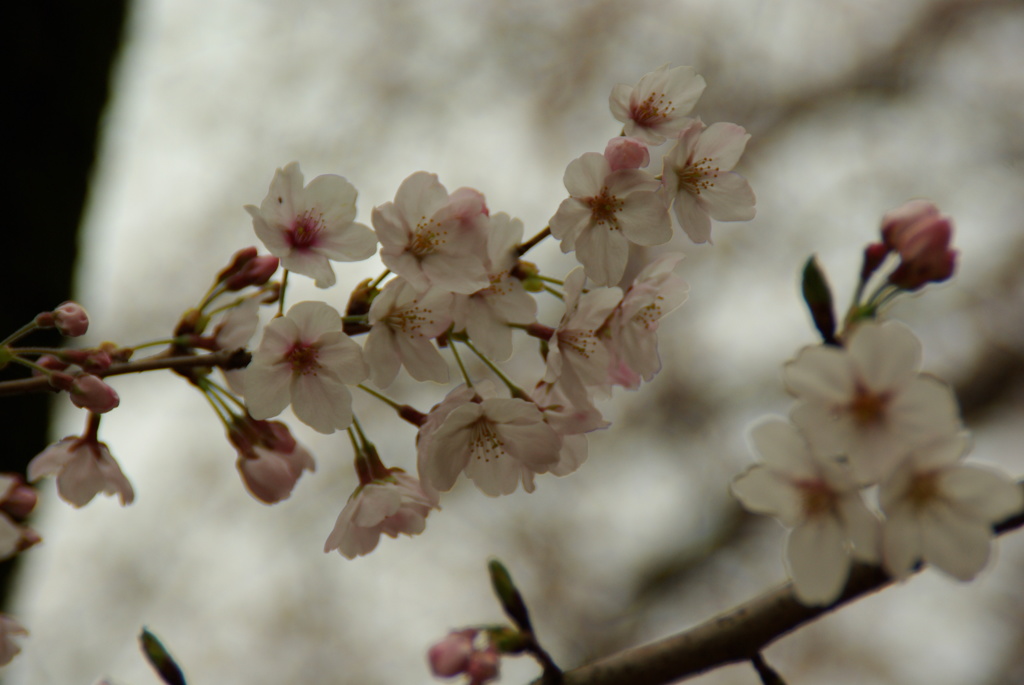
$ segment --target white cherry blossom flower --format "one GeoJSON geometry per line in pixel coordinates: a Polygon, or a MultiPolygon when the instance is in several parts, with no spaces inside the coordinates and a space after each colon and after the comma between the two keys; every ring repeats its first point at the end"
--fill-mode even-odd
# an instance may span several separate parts
{"type": "Polygon", "coordinates": [[[607,346],[602,343],[597,333],[621,299],[622,293],[619,288],[601,288],[582,293],[585,276],[582,268],[576,268],[566,278],[564,284],[564,301],[566,310],[550,342],[544,381],[550,383],[558,383],[564,392],[576,405],[588,405],[591,390],[606,392],[610,387],[609,367],[611,358],[607,346]]]}
{"type": "Polygon", "coordinates": [[[592,403],[580,404],[572,401],[557,384],[552,384],[541,381],[531,394],[531,398],[541,410],[545,420],[561,438],[562,444],[558,461],[549,471],[559,477],[567,475],[577,470],[588,458],[588,445],[585,433],[605,428],[610,425],[592,403]]]}
{"type": "Polygon", "coordinates": [[[405,179],[396,193],[395,201],[386,203],[373,209],[371,220],[381,243],[381,259],[389,269],[409,282],[418,293],[434,287],[450,292],[469,294],[488,286],[489,282],[484,266],[486,239],[484,231],[488,214],[483,195],[473,189],[461,188],[450,195],[434,174],[417,172],[405,179]]]}
{"type": "Polygon", "coordinates": [[[686,118],[703,92],[706,82],[692,67],[684,66],[670,68],[667,64],[643,76],[634,88],[621,83],[613,88],[609,101],[613,116],[619,121],[624,123],[624,135],[637,138],[648,144],[655,145],[662,143],[666,138],[675,136],[686,124],[686,118]]]}
{"type": "Polygon", "coordinates": [[[649,246],[666,243],[672,236],[671,223],[661,191],[661,183],[648,172],[633,168],[613,171],[607,158],[602,154],[589,152],[568,164],[563,180],[571,197],[562,202],[549,223],[552,235],[561,241],[561,250],[566,253],[574,250],[588,277],[598,285],[614,285],[623,277],[630,244],[649,246]]]}
{"type": "Polygon", "coordinates": [[[423,490],[418,480],[399,469],[392,469],[387,479],[376,480],[361,486],[354,492],[337,518],[334,528],[327,538],[324,549],[325,553],[336,550],[343,556],[349,559],[368,554],[376,548],[382,533],[396,539],[399,534],[411,536],[422,533],[425,528],[425,520],[431,509],[437,508],[437,502],[423,490]]]}
{"type": "Polygon", "coordinates": [[[687,297],[688,285],[672,271],[684,255],[676,253],[658,258],[641,271],[627,290],[600,332],[612,355],[610,376],[612,383],[636,390],[642,381],[651,381],[661,367],[657,346],[657,332],[661,318],[683,304],[687,297]]]}
{"type": "Polygon", "coordinates": [[[522,238],[523,223],[502,212],[491,217],[488,231],[487,268],[490,285],[470,295],[455,294],[451,303],[455,331],[464,331],[479,350],[495,361],[504,361],[512,355],[512,330],[508,324],[529,324],[536,320],[536,301],[523,287],[522,282],[510,274],[519,261],[516,249],[522,238]]]}
{"type": "Polygon", "coordinates": [[[355,222],[357,192],[347,180],[337,175],[320,175],[303,188],[303,176],[298,164],[294,162],[276,171],[267,195],[259,208],[252,205],[245,206],[246,211],[252,216],[255,233],[285,269],[314,278],[317,287],[326,288],[335,284],[336,278],[329,261],[356,261],[369,258],[376,252],[376,238],[368,226],[355,222]]]}
{"type": "Polygon", "coordinates": [[[787,544],[786,555],[792,576],[795,593],[801,602],[810,605],[830,604],[841,593],[849,573],[851,554],[864,561],[875,561],[878,554],[879,521],[862,500],[859,485],[841,462],[817,457],[795,426],[782,419],[769,419],[754,428],[750,437],[765,462],[750,468],[732,483],[732,492],[748,510],[773,516],[792,529],[787,544]]]}
{"type": "Polygon", "coordinates": [[[385,388],[393,382],[402,365],[416,381],[448,382],[448,364],[432,341],[447,330],[451,323],[451,294],[440,289],[435,289],[419,294],[414,287],[402,278],[393,278],[372,301],[368,317],[371,328],[365,343],[365,354],[370,367],[371,378],[378,387],[385,388]]]}
{"type": "Polygon", "coordinates": [[[739,160],[750,137],[742,127],[729,123],[716,123],[706,127],[699,119],[688,120],[679,137],[678,143],[664,156],[662,177],[676,217],[682,229],[696,243],[710,242],[711,218],[720,221],[744,221],[755,217],[755,196],[747,180],[731,170],[739,160]]]}
{"type": "Polygon", "coordinates": [[[545,421],[540,409],[531,402],[515,398],[482,398],[474,392],[470,395],[464,392],[446,408],[446,415],[427,440],[418,445],[421,477],[437,490],[448,491],[453,487],[458,475],[464,471],[479,489],[491,497],[514,492],[521,481],[526,492],[534,491],[534,474],[547,472],[558,463],[561,444],[558,434],[545,421]]]}
{"type": "Polygon", "coordinates": [[[56,479],[58,494],[75,507],[85,506],[100,492],[110,495],[118,495],[122,505],[131,504],[134,498],[133,488],[110,453],[106,444],[89,437],[68,437],[50,446],[35,457],[28,465],[27,476],[29,481],[34,482],[45,476],[57,474],[56,479]]]}
{"type": "Polygon", "coordinates": [[[1024,494],[1019,486],[1003,473],[984,466],[962,463],[961,459],[970,447],[967,436],[963,433],[941,438],[910,453],[892,475],[880,484],[879,499],[886,518],[883,530],[883,560],[886,571],[900,579],[910,576],[918,560],[931,564],[960,580],[971,580],[985,566],[990,554],[993,524],[1024,509],[1024,494]]]}
{"type": "Polygon", "coordinates": [[[324,302],[300,302],[291,307],[286,316],[272,320],[264,330],[262,339],[245,374],[245,395],[249,412],[254,419],[267,419],[278,415],[290,404],[298,419],[322,433],[330,433],[350,425],[352,420],[351,395],[346,386],[362,382],[369,375],[360,347],[344,333],[339,313],[324,302]]]}
{"type": "Polygon", "coordinates": [[[832,456],[846,455],[858,479],[864,484],[874,483],[890,474],[907,451],[940,437],[958,432],[961,426],[956,401],[950,388],[936,378],[918,373],[921,362],[921,344],[911,330],[902,323],[890,321],[883,323],[869,322],[860,324],[849,337],[844,348],[832,346],[815,346],[802,349],[796,359],[786,364],[783,374],[786,386],[799,401],[790,416],[819,453],[832,456]]]}

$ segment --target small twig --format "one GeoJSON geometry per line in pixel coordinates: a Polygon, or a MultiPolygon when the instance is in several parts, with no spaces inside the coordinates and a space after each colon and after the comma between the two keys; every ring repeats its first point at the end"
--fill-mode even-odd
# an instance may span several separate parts
{"type": "MultiPolygon", "coordinates": [[[[227,370],[243,368],[248,365],[252,355],[242,347],[234,350],[222,350],[213,353],[200,355],[169,356],[157,355],[140,360],[113,364],[105,370],[92,371],[93,376],[106,377],[163,369],[184,369],[200,367],[220,367],[227,370]]],[[[0,396],[6,396],[46,391],[55,391],[44,376],[0,382],[0,396]]]]}

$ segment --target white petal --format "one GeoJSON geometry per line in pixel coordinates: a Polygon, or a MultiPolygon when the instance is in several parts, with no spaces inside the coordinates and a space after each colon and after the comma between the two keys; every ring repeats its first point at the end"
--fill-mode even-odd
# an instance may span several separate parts
{"type": "Polygon", "coordinates": [[[787,557],[792,575],[795,593],[802,603],[809,605],[826,605],[838,598],[844,587],[848,575],[850,561],[844,547],[844,537],[838,521],[833,516],[819,516],[809,520],[792,531],[787,544],[787,557]]]}

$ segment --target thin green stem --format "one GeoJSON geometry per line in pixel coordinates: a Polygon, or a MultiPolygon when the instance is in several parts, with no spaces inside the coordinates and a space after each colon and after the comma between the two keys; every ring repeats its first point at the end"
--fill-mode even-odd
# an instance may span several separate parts
{"type": "Polygon", "coordinates": [[[371,388],[363,384],[358,384],[357,387],[378,399],[397,411],[401,410],[402,405],[371,388]]]}
{"type": "Polygon", "coordinates": [[[546,285],[545,284],[544,290],[549,293],[561,300],[564,300],[564,295],[560,292],[546,285]]]}
{"type": "Polygon", "coordinates": [[[468,387],[472,388],[473,386],[472,380],[466,369],[459,353],[458,352],[455,340],[451,340],[450,348],[454,356],[467,386],[468,387]]]}
{"type": "Polygon", "coordinates": [[[385,278],[391,273],[390,269],[386,269],[382,274],[371,283],[368,287],[371,290],[376,289],[385,278]]]}
{"type": "Polygon", "coordinates": [[[513,397],[520,397],[525,395],[524,391],[516,385],[485,355],[474,346],[470,340],[467,339],[462,342],[506,385],[513,397]]]}

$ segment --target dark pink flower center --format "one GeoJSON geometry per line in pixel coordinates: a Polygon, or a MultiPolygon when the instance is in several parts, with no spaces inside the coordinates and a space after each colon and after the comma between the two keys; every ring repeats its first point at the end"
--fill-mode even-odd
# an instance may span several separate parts
{"type": "Polygon", "coordinates": [[[297,342],[288,353],[286,357],[292,368],[293,373],[304,375],[317,373],[321,365],[317,361],[319,347],[301,342],[297,342]]]}
{"type": "Polygon", "coordinates": [[[287,234],[288,241],[292,247],[299,250],[308,249],[316,245],[320,234],[323,229],[323,216],[310,210],[295,218],[287,234]]]}
{"type": "Polygon", "coordinates": [[[856,388],[854,397],[847,408],[857,424],[864,428],[876,426],[884,422],[888,403],[890,398],[888,393],[876,393],[859,384],[856,388]]]}

